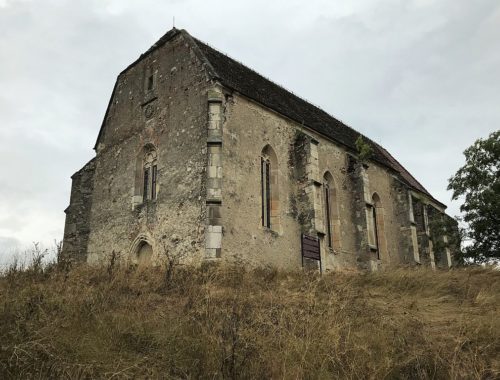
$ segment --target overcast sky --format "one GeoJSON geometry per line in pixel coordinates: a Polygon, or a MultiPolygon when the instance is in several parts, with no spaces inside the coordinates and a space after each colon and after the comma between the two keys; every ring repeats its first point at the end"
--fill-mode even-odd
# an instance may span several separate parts
{"type": "Polygon", "coordinates": [[[448,214],[457,216],[459,205],[446,190],[447,180],[463,163],[463,150],[476,140],[500,128],[500,1],[496,0],[308,0],[266,1],[140,0],[0,0],[0,260],[34,241],[49,245],[55,239],[63,239],[64,211],[69,202],[71,175],[94,156],[93,147],[117,74],[171,28],[174,15],[176,25],[315,104],[386,147],[437,199],[449,205],[448,214]]]}

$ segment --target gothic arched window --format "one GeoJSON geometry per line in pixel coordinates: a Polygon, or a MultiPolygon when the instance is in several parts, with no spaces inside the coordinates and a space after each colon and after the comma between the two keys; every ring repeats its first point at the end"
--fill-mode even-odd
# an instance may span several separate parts
{"type": "Polygon", "coordinates": [[[337,194],[334,179],[330,172],[326,172],[323,177],[323,186],[324,192],[323,196],[324,204],[324,217],[326,240],[328,247],[332,249],[340,249],[340,222],[337,199],[337,194]]]}
{"type": "Polygon", "coordinates": [[[143,200],[155,200],[157,193],[157,157],[156,150],[150,149],[146,151],[144,158],[143,171],[143,200]]]}
{"type": "Polygon", "coordinates": [[[376,251],[377,257],[379,259],[386,253],[385,232],[385,228],[383,208],[380,198],[377,193],[374,193],[372,197],[372,205],[370,205],[368,210],[369,212],[369,245],[372,250],[376,251]]]}
{"type": "Polygon", "coordinates": [[[331,199],[330,182],[328,179],[327,172],[324,177],[324,193],[325,225],[326,235],[328,247],[332,248],[332,223],[331,216],[332,218],[331,211],[331,199]]]}
{"type": "Polygon", "coordinates": [[[279,226],[279,202],[278,179],[278,166],[277,157],[273,149],[268,145],[262,150],[261,159],[261,185],[262,225],[265,227],[275,229],[279,226]]]}

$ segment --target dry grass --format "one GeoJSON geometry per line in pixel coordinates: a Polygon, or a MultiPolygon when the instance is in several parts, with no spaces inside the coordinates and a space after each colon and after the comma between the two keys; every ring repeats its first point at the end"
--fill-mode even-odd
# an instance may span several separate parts
{"type": "Polygon", "coordinates": [[[330,379],[334,378],[365,379],[440,379],[444,378],[491,379],[500,378],[500,273],[492,270],[463,269],[446,272],[434,272],[423,269],[370,274],[351,274],[333,273],[320,277],[316,274],[281,272],[271,269],[244,270],[240,267],[177,268],[168,284],[163,270],[159,268],[146,270],[78,267],[68,271],[53,266],[45,269],[12,270],[0,276],[0,378],[173,378],[330,379]]]}

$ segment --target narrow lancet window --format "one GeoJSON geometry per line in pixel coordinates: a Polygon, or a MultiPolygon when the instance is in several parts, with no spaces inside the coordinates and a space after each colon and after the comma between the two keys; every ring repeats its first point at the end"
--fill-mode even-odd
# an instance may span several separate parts
{"type": "Polygon", "coordinates": [[[324,186],[325,207],[326,221],[326,234],[328,246],[330,248],[332,248],[332,236],[331,215],[331,208],[330,189],[328,183],[325,183],[324,186]]]}
{"type": "Polygon", "coordinates": [[[324,230],[327,247],[332,250],[339,251],[341,250],[340,230],[341,230],[340,220],[337,197],[337,192],[334,179],[330,172],[326,171],[323,177],[323,220],[324,230]]]}
{"type": "Polygon", "coordinates": [[[271,195],[270,176],[271,166],[269,160],[261,157],[261,177],[262,199],[262,224],[264,227],[271,228],[271,195]]]}
{"type": "Polygon", "coordinates": [[[148,77],[147,82],[147,90],[149,91],[153,90],[154,86],[154,75],[152,74],[148,77]]]}
{"type": "Polygon", "coordinates": [[[262,226],[271,229],[275,231],[279,231],[280,222],[279,211],[280,207],[278,183],[278,163],[276,154],[270,145],[266,145],[262,151],[261,156],[261,220],[262,226]]]}
{"type": "Polygon", "coordinates": [[[144,169],[144,182],[143,195],[143,199],[146,200],[148,199],[149,187],[149,167],[144,169]]]}
{"type": "Polygon", "coordinates": [[[378,244],[378,237],[377,218],[377,214],[375,206],[371,206],[371,217],[372,235],[373,233],[372,242],[372,246],[376,251],[378,260],[379,258],[380,260],[380,256],[378,244]]]}
{"type": "Polygon", "coordinates": [[[368,205],[368,210],[369,236],[369,240],[370,248],[375,251],[378,259],[387,259],[387,245],[385,239],[385,233],[384,228],[385,228],[383,208],[378,194],[374,193],[372,197],[372,204],[368,205]]]}
{"type": "Polygon", "coordinates": [[[144,158],[143,173],[143,201],[151,200],[155,200],[157,196],[157,184],[158,180],[157,159],[156,151],[153,149],[147,151],[144,158]]]}
{"type": "Polygon", "coordinates": [[[156,199],[156,191],[157,173],[157,166],[156,164],[152,166],[152,172],[151,191],[151,199],[156,199]]]}

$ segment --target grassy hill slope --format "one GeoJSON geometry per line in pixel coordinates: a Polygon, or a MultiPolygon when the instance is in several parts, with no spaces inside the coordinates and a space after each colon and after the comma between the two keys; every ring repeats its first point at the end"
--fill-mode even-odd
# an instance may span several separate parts
{"type": "Polygon", "coordinates": [[[500,378],[500,275],[498,271],[479,269],[462,269],[445,272],[434,272],[428,269],[400,270],[382,273],[333,273],[321,276],[315,274],[281,272],[271,269],[246,270],[234,267],[178,268],[168,280],[162,268],[146,269],[90,268],[86,266],[65,270],[53,266],[45,269],[11,270],[0,276],[0,378],[257,378],[295,379],[366,378],[383,379],[500,378]]]}

